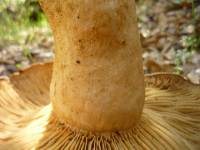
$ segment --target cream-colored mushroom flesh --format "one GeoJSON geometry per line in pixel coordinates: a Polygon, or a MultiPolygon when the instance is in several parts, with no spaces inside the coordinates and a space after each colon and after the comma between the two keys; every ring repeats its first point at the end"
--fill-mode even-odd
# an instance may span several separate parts
{"type": "Polygon", "coordinates": [[[138,33],[134,0],[39,0],[47,16],[53,31],[55,43],[55,58],[54,63],[47,63],[34,65],[7,78],[0,79],[0,150],[7,150],[90,150],[149,150],[169,150],[173,149],[178,150],[200,150],[200,85],[195,85],[181,76],[167,73],[162,73],[151,75],[143,75],[140,43],[138,33]]]}
{"type": "Polygon", "coordinates": [[[135,4],[133,0],[112,0],[108,1],[92,0],[64,0],[60,1],[54,0],[41,0],[41,4],[47,15],[55,37],[55,57],[51,87],[51,98],[54,110],[60,121],[81,129],[93,131],[114,131],[128,129],[138,122],[143,108],[144,98],[144,82],[141,53],[141,49],[139,39],[136,21],[135,4]]]}

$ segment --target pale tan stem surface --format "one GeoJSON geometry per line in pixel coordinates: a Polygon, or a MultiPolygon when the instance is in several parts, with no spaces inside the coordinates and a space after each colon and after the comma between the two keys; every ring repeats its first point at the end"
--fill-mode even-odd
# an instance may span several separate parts
{"type": "Polygon", "coordinates": [[[140,118],[142,112],[144,101],[144,78],[142,66],[141,50],[138,33],[134,0],[39,0],[49,20],[55,39],[55,51],[56,55],[53,70],[53,77],[51,85],[50,95],[54,111],[61,122],[65,122],[74,127],[85,130],[102,132],[105,131],[115,131],[128,129],[136,124],[140,118]]]}

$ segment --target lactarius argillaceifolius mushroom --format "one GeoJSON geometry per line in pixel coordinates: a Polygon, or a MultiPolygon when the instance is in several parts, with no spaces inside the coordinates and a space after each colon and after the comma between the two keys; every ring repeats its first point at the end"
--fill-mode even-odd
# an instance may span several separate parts
{"type": "Polygon", "coordinates": [[[141,49],[137,26],[134,0],[39,0],[48,18],[55,38],[55,57],[53,68],[51,63],[36,65],[22,71],[18,74],[13,75],[8,79],[2,79],[0,82],[0,149],[7,150],[30,150],[34,149],[49,150],[65,149],[68,150],[132,150],[147,149],[151,150],[174,149],[178,150],[182,149],[186,149],[196,150],[200,149],[200,86],[193,84],[180,76],[169,74],[159,74],[149,75],[144,77],[142,66],[141,49]]]}

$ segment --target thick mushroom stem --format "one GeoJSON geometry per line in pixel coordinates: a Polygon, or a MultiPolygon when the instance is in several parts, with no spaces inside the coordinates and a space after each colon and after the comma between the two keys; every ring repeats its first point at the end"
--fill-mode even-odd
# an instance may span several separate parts
{"type": "Polygon", "coordinates": [[[102,132],[111,131],[125,130],[134,126],[139,120],[143,109],[144,99],[144,78],[142,66],[141,48],[138,33],[134,0],[40,0],[41,5],[47,15],[54,34],[55,42],[55,61],[53,69],[53,76],[51,85],[50,94],[54,112],[61,122],[68,124],[79,129],[102,132]]]}

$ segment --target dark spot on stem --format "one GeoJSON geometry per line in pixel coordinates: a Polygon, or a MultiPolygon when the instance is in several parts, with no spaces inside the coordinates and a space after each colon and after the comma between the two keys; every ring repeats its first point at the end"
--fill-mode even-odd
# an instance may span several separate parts
{"type": "Polygon", "coordinates": [[[126,40],[122,41],[122,45],[126,45],[126,41],[124,41],[126,40]]]}
{"type": "Polygon", "coordinates": [[[75,62],[78,64],[82,63],[78,60],[75,62]]]}

